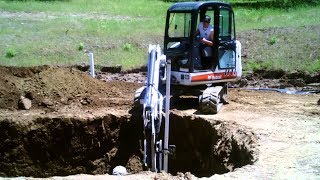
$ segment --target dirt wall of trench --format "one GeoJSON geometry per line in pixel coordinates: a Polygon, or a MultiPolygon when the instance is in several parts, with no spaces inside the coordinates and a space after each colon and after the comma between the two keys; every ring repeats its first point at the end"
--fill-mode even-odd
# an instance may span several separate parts
{"type": "MultiPolygon", "coordinates": [[[[2,143],[0,146],[0,176],[19,176],[48,177],[57,175],[62,176],[81,173],[90,174],[102,174],[109,173],[113,164],[118,164],[122,162],[124,157],[128,159],[129,153],[133,156],[138,148],[136,139],[128,139],[138,137],[132,129],[136,129],[128,122],[126,117],[116,117],[112,115],[108,115],[102,118],[92,119],[82,119],[57,117],[53,118],[49,117],[40,117],[33,120],[29,124],[18,123],[13,120],[2,120],[0,123],[0,139],[2,143]],[[123,154],[119,158],[119,147],[126,149],[127,154],[123,154]],[[129,129],[131,129],[130,134],[127,134],[129,129]]],[[[132,170],[137,171],[135,166],[132,170]]]]}
{"type": "MultiPolygon", "coordinates": [[[[144,170],[141,159],[142,155],[141,143],[142,135],[141,119],[137,118],[139,116],[117,116],[109,114],[99,118],[87,119],[64,117],[38,117],[28,121],[19,122],[12,119],[0,120],[0,141],[3,142],[0,146],[0,176],[4,177],[21,176],[43,177],[58,176],[63,176],[75,174],[102,174],[111,173],[113,168],[118,165],[125,166],[130,173],[136,173],[144,170]]],[[[228,125],[218,121],[212,124],[204,119],[178,115],[174,112],[170,117],[171,121],[170,126],[170,144],[176,145],[176,155],[169,158],[169,172],[175,174],[178,172],[189,172],[201,177],[219,173],[219,174],[231,171],[244,165],[253,163],[256,159],[255,142],[255,138],[254,134],[246,132],[239,128],[237,132],[232,132],[228,127],[228,125]]]]}
{"type": "MultiPolygon", "coordinates": [[[[63,176],[74,174],[102,174],[111,173],[113,167],[120,165],[125,166],[130,173],[136,173],[144,170],[141,159],[142,155],[141,142],[143,130],[141,114],[133,109],[133,99],[134,93],[142,84],[123,80],[109,79],[95,79],[89,76],[87,72],[82,72],[71,67],[40,66],[27,68],[11,67],[0,67],[0,143],[0,177],[8,177],[23,176],[40,177],[63,176]],[[19,101],[22,95],[31,101],[31,108],[27,110],[20,110],[19,101]],[[104,110],[110,111],[103,114],[104,110]]],[[[171,121],[170,128],[170,144],[176,145],[176,155],[169,158],[169,172],[175,174],[179,172],[190,172],[198,176],[204,176],[231,171],[246,164],[251,164],[256,160],[255,135],[246,131],[240,126],[229,124],[219,121],[209,122],[202,118],[188,115],[179,114],[179,110],[173,110],[170,116],[171,121]]],[[[179,102],[172,103],[172,108],[194,108],[194,102],[190,101],[188,106],[178,106],[179,102]]],[[[143,83],[145,77],[137,75],[133,78],[143,83]]],[[[123,76],[124,79],[130,76],[123,76]]]]}
{"type": "Polygon", "coordinates": [[[182,115],[178,113],[173,113],[170,117],[170,143],[176,145],[176,156],[171,158],[169,168],[173,174],[180,172],[190,172],[199,177],[207,176],[208,177],[214,174],[220,174],[232,171],[236,168],[238,168],[248,164],[251,164],[257,160],[257,155],[258,153],[255,146],[257,142],[256,136],[251,132],[246,130],[241,125],[227,124],[217,120],[210,122],[200,117],[182,115]]]}

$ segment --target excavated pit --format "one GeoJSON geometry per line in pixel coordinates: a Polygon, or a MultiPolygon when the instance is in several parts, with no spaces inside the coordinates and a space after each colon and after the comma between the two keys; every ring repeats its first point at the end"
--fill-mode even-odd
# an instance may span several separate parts
{"type": "MultiPolygon", "coordinates": [[[[143,130],[141,114],[133,109],[133,96],[136,90],[144,84],[136,82],[144,82],[144,74],[123,74],[113,75],[107,74],[99,75],[99,79],[92,78],[86,72],[82,72],[72,67],[43,66],[37,67],[0,67],[0,177],[32,176],[37,177],[65,176],[75,174],[111,174],[113,167],[120,165],[125,166],[130,173],[137,173],[144,170],[141,161],[142,153],[140,144],[143,130]]],[[[181,114],[184,110],[196,109],[197,99],[185,99],[172,102],[170,118],[170,144],[176,145],[176,155],[169,158],[169,172],[173,174],[180,172],[190,172],[196,176],[201,177],[228,172],[244,165],[253,163],[256,159],[255,149],[256,143],[255,135],[247,131],[245,127],[225,121],[206,120],[198,116],[181,114]]]]}
{"type": "MultiPolygon", "coordinates": [[[[144,170],[140,158],[143,155],[140,147],[140,140],[142,137],[142,129],[141,118],[137,115],[119,115],[107,114],[100,117],[87,118],[65,117],[61,115],[57,116],[40,116],[32,120],[13,120],[9,118],[0,120],[0,141],[2,142],[0,146],[0,177],[25,176],[39,177],[62,176],[77,174],[102,174],[111,173],[113,167],[120,165],[125,166],[130,173],[137,173],[144,170]]],[[[170,116],[170,144],[176,145],[176,155],[169,158],[169,172],[175,174],[178,172],[190,172],[198,177],[209,176],[228,172],[248,164],[252,164],[256,159],[255,152],[255,136],[253,133],[244,131],[238,124],[235,131],[235,125],[219,121],[208,121],[202,118],[194,116],[183,116],[173,112],[170,116]]]]}

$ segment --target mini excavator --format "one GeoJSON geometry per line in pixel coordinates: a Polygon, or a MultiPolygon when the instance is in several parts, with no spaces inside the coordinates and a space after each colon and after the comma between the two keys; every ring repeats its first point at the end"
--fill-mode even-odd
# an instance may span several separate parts
{"type": "Polygon", "coordinates": [[[143,159],[144,166],[149,170],[156,172],[163,170],[168,172],[168,155],[173,154],[175,149],[175,145],[168,145],[169,129],[169,115],[170,97],[178,98],[181,96],[197,96],[199,100],[199,111],[204,114],[214,114],[218,113],[223,104],[227,104],[228,82],[236,81],[242,76],[241,55],[241,43],[236,40],[235,23],[234,13],[231,6],[227,3],[221,2],[206,2],[182,2],[173,4],[167,11],[163,50],[163,54],[159,45],[149,45],[148,54],[148,68],[146,85],[138,89],[135,94],[135,105],[140,107],[142,111],[144,130],[143,150],[144,154],[143,159]],[[207,15],[213,18],[212,22],[214,33],[212,41],[213,45],[203,49],[197,30],[198,25],[207,15]],[[198,70],[195,66],[195,62],[200,60],[202,68],[198,70]],[[160,135],[160,130],[164,124],[164,135],[160,135]],[[165,114],[165,123],[162,124],[163,114],[165,114]],[[161,141],[163,136],[164,142],[161,141]]]}

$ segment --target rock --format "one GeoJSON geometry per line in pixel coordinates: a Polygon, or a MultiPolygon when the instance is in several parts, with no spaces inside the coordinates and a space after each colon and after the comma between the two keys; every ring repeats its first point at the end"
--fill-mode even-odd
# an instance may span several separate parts
{"type": "Polygon", "coordinates": [[[23,97],[25,96],[20,96],[20,98],[18,102],[18,106],[20,110],[21,109],[27,110],[31,108],[32,104],[31,100],[27,98],[23,97]]]}
{"type": "Polygon", "coordinates": [[[84,98],[80,100],[80,103],[83,105],[87,105],[92,103],[94,101],[89,97],[84,97],[84,98]]]}
{"type": "Polygon", "coordinates": [[[117,166],[113,169],[112,174],[114,175],[118,175],[122,176],[123,175],[127,175],[127,171],[125,167],[121,166],[117,166]]]}
{"type": "Polygon", "coordinates": [[[42,106],[46,107],[53,106],[53,102],[52,101],[48,99],[44,99],[41,103],[41,107],[42,106]]]}
{"type": "Polygon", "coordinates": [[[249,85],[248,84],[248,80],[244,78],[240,80],[239,81],[239,86],[242,87],[249,85]]]}
{"type": "Polygon", "coordinates": [[[320,104],[320,98],[317,103],[319,106],[320,104]]]}

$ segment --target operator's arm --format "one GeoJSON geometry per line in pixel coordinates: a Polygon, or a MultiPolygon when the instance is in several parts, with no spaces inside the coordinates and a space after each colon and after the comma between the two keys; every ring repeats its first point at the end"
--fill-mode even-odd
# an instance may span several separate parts
{"type": "Polygon", "coordinates": [[[210,36],[210,40],[203,38],[201,40],[202,43],[205,44],[209,46],[213,46],[213,37],[214,31],[211,31],[210,36]]]}

